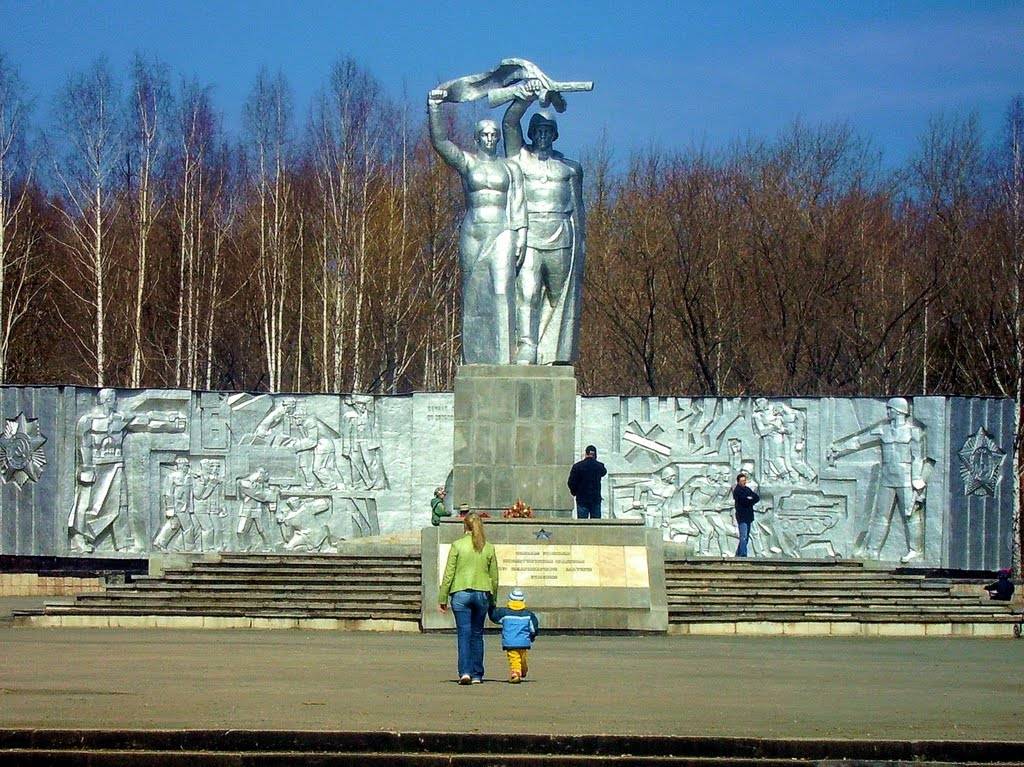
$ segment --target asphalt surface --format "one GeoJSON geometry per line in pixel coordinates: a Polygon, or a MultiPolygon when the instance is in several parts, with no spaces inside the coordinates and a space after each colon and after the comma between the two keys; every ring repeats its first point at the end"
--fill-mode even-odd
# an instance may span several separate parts
{"type": "Polygon", "coordinates": [[[531,654],[529,679],[521,685],[507,684],[505,660],[497,638],[488,634],[486,683],[463,687],[455,684],[455,641],[452,635],[349,633],[321,631],[234,631],[42,629],[0,626],[0,727],[133,728],[232,728],[299,730],[414,731],[561,734],[655,734],[781,738],[850,738],[1024,740],[1024,683],[1021,676],[1024,640],[886,639],[609,636],[541,636],[531,654]]]}

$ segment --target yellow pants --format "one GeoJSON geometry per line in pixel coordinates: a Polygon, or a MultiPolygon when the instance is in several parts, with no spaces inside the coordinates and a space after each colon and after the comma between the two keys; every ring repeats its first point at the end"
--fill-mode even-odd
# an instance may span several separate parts
{"type": "Polygon", "coordinates": [[[525,649],[512,649],[506,651],[510,671],[510,675],[526,676],[528,670],[527,657],[528,651],[525,649]]]}

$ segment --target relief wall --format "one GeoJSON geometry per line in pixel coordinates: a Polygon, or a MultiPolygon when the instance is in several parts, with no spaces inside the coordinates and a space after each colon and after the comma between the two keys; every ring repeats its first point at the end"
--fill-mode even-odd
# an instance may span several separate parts
{"type": "MultiPolygon", "coordinates": [[[[451,394],[395,396],[218,393],[171,390],[122,391],[69,387],[5,387],[0,390],[0,554],[63,556],[142,556],[155,551],[334,551],[342,541],[418,530],[429,523],[433,488],[451,482],[453,407],[451,394]]],[[[595,444],[609,472],[603,489],[605,516],[638,519],[693,556],[731,556],[737,545],[731,490],[736,474],[745,472],[762,499],[750,539],[753,556],[862,559],[921,566],[991,569],[1009,564],[1014,506],[1012,476],[1013,402],[986,398],[772,398],[600,397],[578,399],[576,444],[595,444]]]]}
{"type": "Polygon", "coordinates": [[[1011,471],[1013,402],[1007,400],[929,397],[905,398],[650,398],[583,398],[579,412],[578,449],[594,443],[609,472],[603,496],[610,517],[640,519],[693,556],[732,556],[737,544],[731,489],[737,474],[745,472],[762,500],[750,535],[753,556],[874,560],[913,566],[994,568],[1009,565],[1015,504],[1011,471]]]}

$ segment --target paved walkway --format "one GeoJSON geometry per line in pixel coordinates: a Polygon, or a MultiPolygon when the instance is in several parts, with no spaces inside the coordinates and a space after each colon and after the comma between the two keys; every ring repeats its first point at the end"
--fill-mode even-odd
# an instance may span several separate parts
{"type": "Polygon", "coordinates": [[[1024,641],[951,639],[834,639],[542,636],[532,654],[530,680],[516,687],[505,683],[504,657],[494,636],[487,639],[487,684],[462,688],[454,682],[454,636],[445,635],[362,634],[333,632],[39,629],[0,627],[0,727],[149,728],[221,728],[626,734],[731,735],[770,737],[1024,740],[1024,641]]]}

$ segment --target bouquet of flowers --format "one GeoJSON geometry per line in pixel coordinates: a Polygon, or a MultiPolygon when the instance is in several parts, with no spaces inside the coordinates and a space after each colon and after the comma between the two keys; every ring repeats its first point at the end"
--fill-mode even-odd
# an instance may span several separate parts
{"type": "Polygon", "coordinates": [[[534,518],[533,509],[529,506],[521,499],[517,499],[517,501],[503,512],[502,516],[507,519],[518,518],[534,518]]]}

